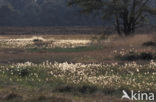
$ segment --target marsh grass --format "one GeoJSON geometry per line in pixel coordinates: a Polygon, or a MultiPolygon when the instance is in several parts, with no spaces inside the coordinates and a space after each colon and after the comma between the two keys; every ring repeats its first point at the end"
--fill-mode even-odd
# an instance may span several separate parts
{"type": "MultiPolygon", "coordinates": [[[[139,65],[135,63],[130,63],[126,65],[113,64],[111,65],[105,65],[87,64],[89,65],[81,64],[55,63],[45,62],[41,64],[34,64],[30,62],[14,64],[13,65],[3,66],[0,67],[0,83],[1,81],[0,87],[15,86],[15,89],[19,90],[18,87],[20,86],[22,90],[27,90],[30,95],[34,93],[29,93],[33,90],[38,90],[39,92],[46,91],[50,93],[54,93],[71,94],[75,96],[92,95],[99,93],[103,95],[113,96],[117,96],[117,97],[122,95],[122,90],[127,90],[127,92],[133,89],[135,91],[139,90],[143,92],[151,92],[151,91],[155,93],[156,91],[155,87],[152,87],[156,81],[156,77],[155,70],[156,63],[152,61],[150,62],[152,63],[145,65],[139,65]],[[92,79],[89,81],[90,78],[94,78],[92,79]]],[[[33,97],[29,98],[28,102],[54,102],[60,100],[60,102],[65,102],[61,100],[66,99],[66,98],[52,97],[38,97],[40,96],[35,97],[31,96],[33,97]]],[[[7,100],[9,98],[4,98],[5,102],[19,102],[22,100],[19,96],[15,94],[14,96],[14,94],[10,96],[8,95],[7,97],[11,97],[11,99],[16,101],[10,101],[10,98],[7,100]]],[[[68,97],[66,101],[68,102],[72,102],[68,97]]],[[[22,95],[22,94],[20,96],[24,97],[22,95]]]]}
{"type": "Polygon", "coordinates": [[[141,45],[149,47],[150,46],[156,47],[156,42],[150,41],[146,41],[148,42],[145,42],[141,45]]]}
{"type": "Polygon", "coordinates": [[[115,58],[119,60],[124,60],[131,61],[144,60],[149,60],[147,61],[151,60],[155,60],[156,58],[156,54],[154,54],[150,52],[142,52],[140,53],[130,52],[124,55],[117,55],[115,58]]]}
{"type": "Polygon", "coordinates": [[[53,48],[31,48],[27,49],[28,51],[33,52],[79,52],[88,51],[99,50],[105,48],[102,46],[79,46],[81,47],[69,48],[59,48],[61,47],[53,48]]]}
{"type": "MultiPolygon", "coordinates": [[[[12,48],[6,49],[0,48],[0,62],[5,62],[4,66],[0,64],[0,102],[18,102],[71,102],[71,99],[75,99],[74,102],[95,102],[98,100],[98,102],[110,101],[105,100],[102,95],[107,96],[116,96],[120,99],[122,94],[122,90],[126,90],[128,92],[131,90],[139,90],[143,92],[152,92],[156,93],[155,85],[156,81],[155,58],[155,47],[150,47],[142,46],[143,42],[151,41],[150,35],[136,35],[136,37],[130,37],[125,39],[125,40],[114,37],[111,40],[111,42],[94,45],[76,47],[74,48],[63,48],[59,47],[53,48],[46,48],[42,45],[46,45],[48,44],[41,41],[35,41],[37,48],[25,48],[27,49],[19,48],[14,49],[12,48]],[[15,97],[10,100],[6,98],[1,97],[2,90],[7,90],[11,91],[13,89],[15,93],[15,97]],[[30,66],[22,66],[18,67],[17,65],[11,63],[22,63],[28,61],[35,63],[30,66]],[[98,67],[94,66],[90,63],[101,63],[106,65],[98,67]],[[51,64],[44,64],[41,62],[47,61],[45,60],[50,60],[51,64]],[[124,55],[116,56],[120,51],[124,52],[124,55]],[[30,99],[22,99],[18,98],[18,95],[25,97],[30,99]],[[58,93],[62,95],[62,97],[56,97],[58,93]],[[73,95],[65,99],[65,95],[69,95],[73,95]],[[58,62],[55,67],[53,67],[54,62],[58,62]],[[136,50],[132,53],[126,53],[128,52],[132,52],[131,49],[136,50]],[[79,96],[85,97],[84,101],[79,96]],[[149,64],[153,58],[153,64],[149,64]],[[142,60],[141,64],[136,61],[142,60]],[[100,59],[107,59],[104,61],[98,59],[100,59]],[[119,62],[123,62],[118,64],[115,62],[119,62]],[[135,61],[134,64],[130,62],[135,61]],[[96,94],[98,96],[91,96],[96,94]],[[75,67],[69,67],[73,65],[75,67]],[[89,63],[87,66],[85,64],[89,63]],[[92,67],[87,67],[90,65],[92,67]],[[18,91],[21,90],[21,92],[18,91]]],[[[79,38],[79,37],[83,38],[80,34],[77,38],[77,35],[69,35],[67,39],[79,38]]],[[[66,37],[65,35],[61,36],[57,35],[57,38],[62,39],[66,37]]],[[[87,35],[85,38],[86,40],[91,35],[87,35]]],[[[114,102],[122,102],[120,101],[111,101],[114,102]]],[[[51,38],[56,36],[50,36],[51,38]]],[[[47,34],[47,39],[49,37],[47,34]]]]}
{"type": "MultiPolygon", "coordinates": [[[[132,90],[130,89],[136,90],[140,89],[143,91],[152,91],[156,92],[155,87],[148,87],[155,83],[156,76],[155,75],[155,63],[153,62],[150,64],[145,65],[141,66],[134,63],[133,63],[126,65],[109,65],[103,66],[89,65],[81,69],[81,65],[77,64],[76,67],[75,71],[73,67],[69,67],[75,64],[68,64],[66,63],[58,65],[60,64],[56,63],[53,67],[53,64],[48,64],[48,62],[45,63],[41,64],[37,65],[37,64],[33,65],[27,64],[21,64],[2,67],[0,69],[0,82],[6,82],[0,84],[1,86],[10,85],[18,85],[28,87],[32,89],[39,89],[41,88],[50,90],[54,92],[69,93],[78,94],[76,93],[85,94],[92,94],[97,92],[101,92],[105,94],[113,94],[119,92],[123,89],[132,90]],[[82,70],[83,74],[79,74],[82,70]],[[65,65],[64,67],[61,65],[65,65]],[[63,68],[68,68],[66,69],[63,68]],[[94,78],[92,79],[89,78],[94,78]]],[[[82,67],[84,66],[83,64],[82,67]]]]}

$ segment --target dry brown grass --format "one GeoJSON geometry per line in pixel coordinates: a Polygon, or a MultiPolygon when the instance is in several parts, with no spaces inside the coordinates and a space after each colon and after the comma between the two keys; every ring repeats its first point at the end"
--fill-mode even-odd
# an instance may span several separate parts
{"type": "Polygon", "coordinates": [[[98,93],[90,95],[75,95],[68,93],[70,94],[66,93],[67,94],[61,93],[53,93],[48,90],[37,90],[39,91],[34,90],[28,91],[26,87],[25,90],[18,88],[20,89],[16,89],[12,87],[6,87],[8,88],[3,88],[3,90],[0,90],[0,102],[131,102],[133,101],[126,100],[122,100],[119,98],[112,96],[108,96],[98,93]],[[31,91],[31,95],[30,93],[31,91]]]}
{"type": "Polygon", "coordinates": [[[35,37],[40,36],[38,37],[42,37],[46,39],[52,38],[55,39],[91,39],[96,36],[101,36],[99,35],[90,34],[88,35],[89,34],[84,35],[80,34],[72,34],[64,35],[62,34],[58,35],[54,34],[50,35],[41,35],[43,34],[37,35],[32,34],[28,35],[0,35],[0,39],[15,39],[20,38],[18,39],[23,38],[31,38],[35,36],[35,37]]]}
{"type": "MultiPolygon", "coordinates": [[[[12,49],[0,48],[0,63],[15,63],[20,62],[31,61],[37,63],[44,62],[42,61],[48,60],[52,62],[56,61],[61,62],[67,61],[70,62],[92,63],[108,63],[119,62],[124,63],[124,61],[121,61],[114,59],[114,55],[115,57],[117,53],[114,53],[114,51],[117,51],[118,53],[123,50],[125,51],[129,51],[132,49],[138,52],[149,52],[156,53],[155,47],[148,47],[142,46],[143,43],[149,41],[154,41],[155,34],[137,34],[139,35],[131,36],[126,38],[122,38],[116,35],[113,35],[109,37],[111,40],[111,42],[101,44],[103,45],[103,49],[97,49],[90,51],[71,52],[56,52],[43,50],[39,51],[32,52],[27,50],[16,48],[12,49]]],[[[88,35],[67,35],[45,35],[44,38],[48,38],[67,39],[90,39],[94,36],[95,37],[97,36],[95,35],[91,35],[93,36],[88,35]]],[[[23,35],[19,36],[15,35],[17,36],[1,36],[2,39],[2,37],[7,38],[27,38],[33,36],[31,35],[23,35]]],[[[99,37],[98,35],[97,38],[99,37]]]]}
{"type": "MultiPolygon", "coordinates": [[[[139,34],[125,38],[122,38],[117,35],[113,35],[108,38],[112,41],[106,43],[102,42],[103,48],[101,49],[97,49],[90,51],[70,52],[56,52],[44,50],[38,51],[31,51],[20,48],[13,48],[15,49],[8,48],[0,48],[0,64],[6,64],[22,62],[30,61],[36,63],[40,63],[45,61],[48,60],[52,62],[66,62],[64,61],[70,62],[77,63],[75,62],[82,63],[113,63],[117,62],[122,64],[129,61],[123,61],[115,59],[115,56],[121,51],[129,51],[132,49],[138,52],[147,52],[156,53],[156,48],[154,47],[148,47],[142,46],[143,43],[149,41],[156,41],[155,38],[156,37],[155,33],[151,34],[139,34]],[[116,51],[118,52],[113,52],[116,51]]],[[[40,102],[43,98],[45,102],[58,102],[59,99],[59,102],[130,102],[126,100],[120,100],[120,98],[117,98],[113,96],[107,96],[99,93],[88,95],[78,96],[70,94],[53,93],[51,90],[46,91],[48,90],[38,89],[34,90],[21,88],[15,85],[15,87],[13,86],[8,86],[0,87],[0,102],[5,102],[7,97],[11,95],[17,96],[17,100],[15,98],[15,102],[22,102],[18,100],[19,96],[20,98],[22,97],[22,101],[24,102],[40,102]]],[[[74,35],[70,34],[72,35],[39,35],[45,38],[66,39],[91,39],[94,37],[99,38],[99,35],[83,35],[77,34],[79,35],[74,35]]],[[[35,35],[6,35],[4,36],[0,36],[0,39],[17,38],[29,38],[35,35]]],[[[142,64],[147,63],[150,61],[146,61],[142,60],[143,61],[137,61],[137,62],[142,64]]]]}

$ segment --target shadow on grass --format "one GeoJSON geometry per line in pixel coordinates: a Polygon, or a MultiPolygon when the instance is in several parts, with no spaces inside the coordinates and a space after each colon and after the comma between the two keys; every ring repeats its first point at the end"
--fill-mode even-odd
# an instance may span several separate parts
{"type": "Polygon", "coordinates": [[[55,96],[49,97],[44,96],[40,96],[36,99],[31,100],[28,102],[72,102],[72,100],[66,98],[56,97],[55,96]]]}
{"type": "Polygon", "coordinates": [[[155,54],[154,54],[150,52],[145,52],[139,53],[129,52],[128,54],[122,55],[117,55],[115,58],[119,60],[125,60],[130,61],[143,60],[147,60],[147,61],[151,60],[155,60],[156,58],[155,54]]]}
{"type": "Polygon", "coordinates": [[[64,85],[56,87],[54,91],[53,89],[53,92],[68,93],[71,93],[75,95],[89,95],[98,93],[106,95],[113,96],[113,95],[116,96],[120,96],[122,94],[122,90],[127,88],[116,89],[110,88],[105,88],[107,87],[103,88],[100,88],[94,85],[80,84],[82,85],[75,85],[77,86],[71,85],[64,85]]]}
{"type": "Polygon", "coordinates": [[[63,93],[67,92],[68,93],[74,93],[77,94],[75,93],[79,94],[77,93],[84,94],[90,94],[94,93],[98,91],[98,88],[96,86],[84,85],[73,86],[71,85],[63,85],[61,86],[56,88],[54,91],[63,93]]]}
{"type": "Polygon", "coordinates": [[[148,47],[151,46],[156,47],[156,42],[150,41],[146,41],[148,42],[145,42],[141,45],[144,46],[148,47]]]}
{"type": "Polygon", "coordinates": [[[18,95],[14,93],[12,93],[8,94],[3,96],[5,97],[1,98],[0,97],[0,102],[72,102],[72,100],[70,99],[60,97],[52,96],[49,97],[41,95],[42,96],[27,98],[29,99],[24,99],[23,97],[18,95]]]}

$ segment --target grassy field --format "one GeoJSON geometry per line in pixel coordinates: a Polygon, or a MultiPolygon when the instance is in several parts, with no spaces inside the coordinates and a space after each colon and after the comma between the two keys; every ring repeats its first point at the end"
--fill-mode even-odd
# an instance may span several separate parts
{"type": "Polygon", "coordinates": [[[88,34],[83,35],[79,34],[57,35],[23,35],[1,35],[0,38],[0,102],[131,102],[126,100],[120,100],[122,94],[122,90],[126,90],[128,92],[131,90],[137,91],[139,90],[143,92],[151,92],[156,93],[156,36],[154,32],[150,34],[138,34],[134,36],[130,36],[125,38],[122,38],[117,35],[104,36],[100,35],[88,34]]]}

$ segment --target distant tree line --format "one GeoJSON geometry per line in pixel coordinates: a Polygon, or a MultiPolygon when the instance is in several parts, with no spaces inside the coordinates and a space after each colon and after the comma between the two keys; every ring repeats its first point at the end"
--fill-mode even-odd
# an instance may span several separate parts
{"type": "MultiPolygon", "coordinates": [[[[115,28],[119,34],[125,33],[129,33],[134,32],[135,28],[133,25],[139,22],[135,22],[131,19],[136,15],[132,13],[137,9],[133,10],[128,8],[132,8],[133,6],[132,1],[136,1],[137,5],[135,6],[134,7],[137,8],[141,6],[137,4],[142,4],[145,0],[0,0],[0,26],[75,26],[73,25],[79,26],[86,25],[84,26],[109,25],[115,25],[115,28]],[[73,7],[68,7],[68,1],[71,1],[71,6],[73,7]],[[108,18],[106,17],[110,18],[104,20],[100,18],[108,18]],[[115,24],[112,20],[116,21],[115,24]],[[82,11],[80,12],[75,12],[77,11],[82,11]],[[128,5],[129,6],[125,6],[123,5],[128,5]],[[85,11],[85,15],[83,14],[85,11]],[[128,19],[123,19],[126,18],[128,19]]],[[[144,20],[145,22],[145,19],[147,15],[148,14],[141,11],[146,11],[141,9],[137,12],[141,12],[139,19],[143,21],[144,20]]],[[[155,0],[146,0],[148,1],[154,1],[150,4],[154,7],[156,6],[155,1],[155,0]]],[[[151,18],[149,19],[153,22],[152,23],[156,24],[156,19],[151,18]]],[[[143,7],[147,7],[147,6],[143,4],[143,7]]]]}
{"type": "Polygon", "coordinates": [[[82,25],[99,25],[103,24],[103,22],[95,17],[91,16],[89,17],[87,17],[84,15],[79,14],[81,13],[75,12],[75,10],[79,9],[75,7],[71,8],[67,7],[67,5],[66,0],[0,0],[0,26],[63,26],[82,25]]]}

